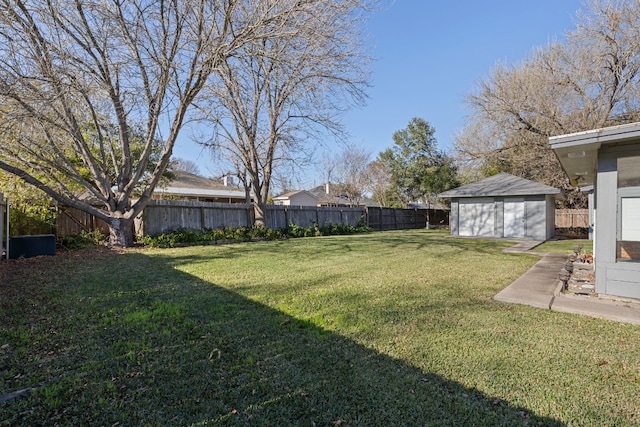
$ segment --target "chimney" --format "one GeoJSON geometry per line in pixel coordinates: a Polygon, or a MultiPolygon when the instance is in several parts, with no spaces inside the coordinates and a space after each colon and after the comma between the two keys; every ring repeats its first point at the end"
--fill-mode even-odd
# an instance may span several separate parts
{"type": "Polygon", "coordinates": [[[232,177],[228,176],[230,175],[227,175],[223,176],[223,185],[226,187],[234,184],[232,182],[232,177]]]}
{"type": "Polygon", "coordinates": [[[325,192],[328,196],[330,193],[330,185],[328,181],[325,185],[325,192]]]}

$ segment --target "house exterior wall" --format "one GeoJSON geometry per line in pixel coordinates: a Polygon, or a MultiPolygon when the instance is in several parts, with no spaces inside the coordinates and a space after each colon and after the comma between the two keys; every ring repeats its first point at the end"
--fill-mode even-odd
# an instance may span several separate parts
{"type": "Polygon", "coordinates": [[[318,206],[318,200],[312,195],[306,192],[300,192],[287,197],[281,197],[274,199],[274,204],[284,206],[318,206]]]}
{"type": "MultiPolygon", "coordinates": [[[[625,152],[615,147],[610,148],[602,147],[599,153],[594,206],[595,214],[595,252],[596,292],[602,294],[634,298],[640,298],[640,262],[617,262],[617,240],[618,208],[618,193],[617,158],[625,152]]],[[[637,144],[634,152],[638,152],[637,144]]]]}
{"type": "Polygon", "coordinates": [[[317,206],[318,202],[316,198],[307,193],[300,193],[293,196],[290,200],[290,205],[301,206],[317,206]]]}

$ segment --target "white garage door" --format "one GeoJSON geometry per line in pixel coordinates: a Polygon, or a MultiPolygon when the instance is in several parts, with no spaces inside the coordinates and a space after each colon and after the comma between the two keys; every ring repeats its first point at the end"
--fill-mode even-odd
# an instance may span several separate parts
{"type": "Polygon", "coordinates": [[[525,203],[523,198],[504,198],[504,237],[511,238],[524,238],[525,234],[525,203]]]}
{"type": "Polygon", "coordinates": [[[494,237],[494,203],[492,199],[471,199],[459,200],[459,236],[477,236],[494,237]]]}

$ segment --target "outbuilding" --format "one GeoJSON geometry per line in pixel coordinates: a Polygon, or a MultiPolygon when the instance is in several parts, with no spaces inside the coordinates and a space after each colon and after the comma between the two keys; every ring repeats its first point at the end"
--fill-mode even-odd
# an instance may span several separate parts
{"type": "Polygon", "coordinates": [[[596,294],[640,298],[640,122],[623,125],[552,137],[549,141],[571,183],[582,188],[593,184],[594,238],[594,262],[596,281],[596,294]]]}
{"type": "Polygon", "coordinates": [[[505,173],[501,173],[491,177],[441,193],[438,197],[451,198],[450,224],[451,234],[455,236],[473,236],[539,240],[543,241],[555,236],[555,198],[561,194],[560,190],[546,185],[505,173]]]}

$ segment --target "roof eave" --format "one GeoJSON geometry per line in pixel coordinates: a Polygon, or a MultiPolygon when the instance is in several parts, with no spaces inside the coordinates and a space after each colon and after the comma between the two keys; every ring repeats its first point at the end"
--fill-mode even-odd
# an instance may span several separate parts
{"type": "Polygon", "coordinates": [[[628,124],[551,137],[549,138],[549,142],[569,179],[572,185],[582,187],[594,184],[597,171],[598,152],[603,145],[622,143],[635,140],[640,140],[640,123],[628,124]]]}

